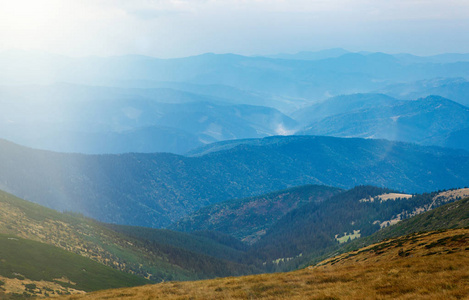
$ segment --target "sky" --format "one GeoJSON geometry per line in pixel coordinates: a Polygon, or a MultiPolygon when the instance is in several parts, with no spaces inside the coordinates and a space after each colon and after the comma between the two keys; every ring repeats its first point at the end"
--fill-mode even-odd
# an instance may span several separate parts
{"type": "Polygon", "coordinates": [[[0,51],[15,49],[43,51],[70,56],[104,56],[138,54],[164,58],[189,56],[208,52],[219,53],[235,53],[245,55],[291,53],[341,47],[351,51],[379,51],[389,53],[411,53],[419,55],[429,55],[447,52],[460,53],[469,53],[469,0],[258,0],[13,0],[0,0],[0,51]]]}

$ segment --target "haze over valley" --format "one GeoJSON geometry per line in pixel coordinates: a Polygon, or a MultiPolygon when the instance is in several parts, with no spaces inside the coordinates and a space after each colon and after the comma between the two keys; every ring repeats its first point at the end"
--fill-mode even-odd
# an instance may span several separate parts
{"type": "Polygon", "coordinates": [[[463,1],[342,1],[139,1],[20,1],[0,3],[0,298],[137,299],[469,299],[469,253],[469,6],[463,1]]]}

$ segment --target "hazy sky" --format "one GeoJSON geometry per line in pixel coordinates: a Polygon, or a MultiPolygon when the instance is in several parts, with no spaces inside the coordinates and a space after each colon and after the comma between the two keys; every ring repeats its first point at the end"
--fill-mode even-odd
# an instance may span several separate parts
{"type": "Polygon", "coordinates": [[[304,50],[317,50],[340,47],[353,51],[411,52],[417,54],[432,54],[444,52],[469,52],[469,0],[252,0],[67,0],[0,0],[0,51],[11,49],[31,49],[76,56],[101,55],[141,54],[162,57],[180,57],[208,52],[249,54],[272,54],[282,52],[293,53],[304,50]]]}

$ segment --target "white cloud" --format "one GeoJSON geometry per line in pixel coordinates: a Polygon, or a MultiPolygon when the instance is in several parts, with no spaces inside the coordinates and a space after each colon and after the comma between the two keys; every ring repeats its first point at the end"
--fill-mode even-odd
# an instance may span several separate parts
{"type": "Polygon", "coordinates": [[[190,0],[39,0],[0,0],[0,50],[10,48],[29,48],[74,55],[110,55],[136,53],[166,57],[182,56],[204,52],[235,52],[245,54],[282,52],[291,52],[332,47],[344,47],[353,50],[364,50],[435,52],[442,51],[469,52],[469,1],[463,0],[190,0]]]}

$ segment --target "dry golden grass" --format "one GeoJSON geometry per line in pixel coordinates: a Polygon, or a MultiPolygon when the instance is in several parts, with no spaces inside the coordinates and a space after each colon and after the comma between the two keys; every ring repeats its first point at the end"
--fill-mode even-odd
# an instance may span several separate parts
{"type": "Polygon", "coordinates": [[[469,188],[461,188],[463,189],[459,189],[442,192],[435,196],[435,198],[441,197],[449,199],[448,201],[451,200],[458,198],[464,198],[469,197],[469,188]]]}
{"type": "Polygon", "coordinates": [[[391,240],[333,258],[323,262],[317,266],[294,272],[237,277],[233,277],[191,282],[170,282],[139,287],[101,291],[80,296],[72,296],[67,299],[238,299],[406,299],[469,299],[469,229],[458,229],[441,232],[434,232],[398,238],[391,240]]]}
{"type": "Polygon", "coordinates": [[[12,294],[16,294],[23,295],[25,290],[29,290],[29,294],[34,294],[34,297],[38,298],[53,297],[58,297],[63,294],[85,294],[85,291],[78,290],[71,288],[65,287],[55,282],[42,281],[36,281],[28,279],[24,279],[20,280],[16,278],[7,278],[0,275],[0,281],[4,283],[0,287],[0,300],[7,296],[5,295],[12,294]],[[34,284],[37,287],[33,289],[27,289],[24,287],[28,285],[34,284]]]}

